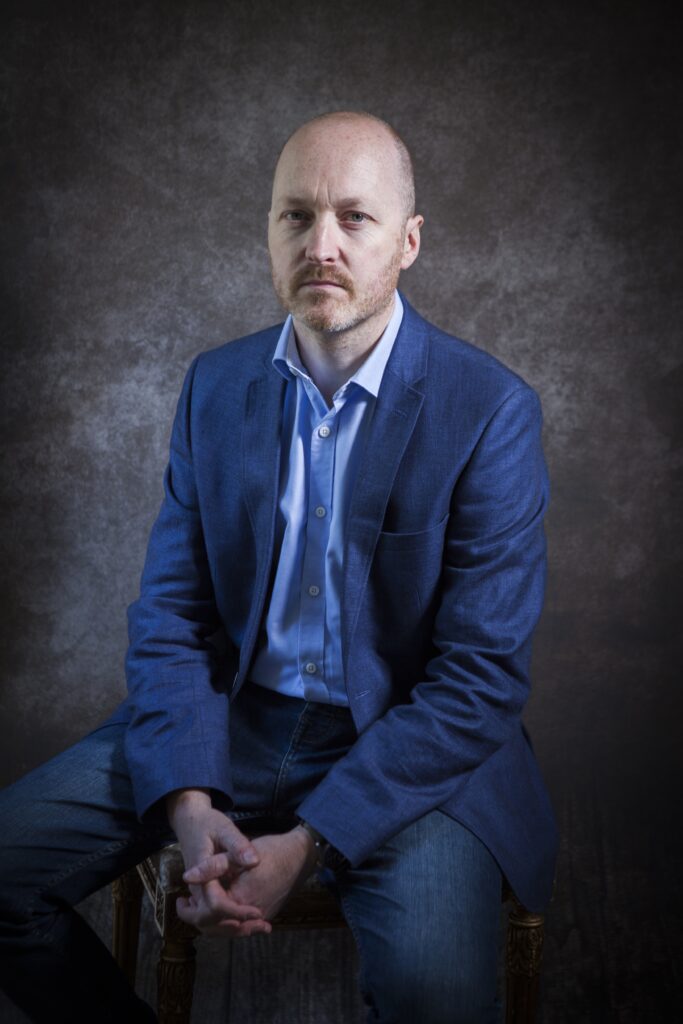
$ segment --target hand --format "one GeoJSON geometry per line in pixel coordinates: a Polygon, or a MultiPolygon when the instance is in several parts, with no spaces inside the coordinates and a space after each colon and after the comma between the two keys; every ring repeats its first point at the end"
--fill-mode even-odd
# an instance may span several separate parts
{"type": "Polygon", "coordinates": [[[246,936],[259,932],[271,932],[271,927],[258,908],[234,897],[231,890],[233,883],[241,874],[252,870],[259,862],[259,855],[250,841],[227,816],[212,807],[208,792],[200,790],[183,790],[172,793],[167,799],[168,818],[180,844],[185,865],[190,867],[220,855],[222,870],[199,884],[190,884],[190,897],[179,897],[176,904],[178,916],[204,933],[212,933],[220,924],[220,935],[246,936]]]}
{"type": "MultiPolygon", "coordinates": [[[[259,857],[259,864],[234,876],[229,888],[230,896],[241,905],[258,908],[263,923],[274,918],[287,899],[303,882],[313,869],[316,857],[312,839],[306,831],[299,826],[284,835],[266,835],[254,839],[252,844],[259,857]]],[[[215,879],[224,878],[229,867],[229,857],[224,853],[218,853],[187,870],[183,877],[189,883],[200,883],[205,886],[215,879]]],[[[233,934],[232,921],[223,921],[214,927],[213,932],[233,934]]],[[[243,930],[238,934],[248,934],[243,930]]]]}

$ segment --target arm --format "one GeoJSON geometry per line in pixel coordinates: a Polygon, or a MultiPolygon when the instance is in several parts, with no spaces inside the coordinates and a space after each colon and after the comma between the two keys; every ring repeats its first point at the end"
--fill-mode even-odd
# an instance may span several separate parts
{"type": "Polygon", "coordinates": [[[131,719],[124,743],[139,816],[164,813],[162,799],[171,791],[190,787],[212,789],[225,806],[231,806],[227,744],[216,742],[217,736],[227,737],[228,701],[215,687],[217,655],[209,640],[219,624],[203,534],[192,459],[191,412],[192,393],[197,361],[193,362],[185,379],[172,430],[169,461],[164,478],[164,498],[149,540],[139,599],[129,608],[129,646],[126,663],[131,719]]]}
{"type": "Polygon", "coordinates": [[[433,627],[433,655],[410,694],[410,702],[396,705],[373,723],[297,810],[355,865],[402,828],[445,802],[456,784],[496,752],[517,729],[527,695],[531,635],[541,609],[545,567],[545,547],[541,520],[547,503],[547,482],[540,442],[541,413],[536,395],[524,385],[509,395],[491,416],[455,486],[444,547],[439,604],[433,627]]]}

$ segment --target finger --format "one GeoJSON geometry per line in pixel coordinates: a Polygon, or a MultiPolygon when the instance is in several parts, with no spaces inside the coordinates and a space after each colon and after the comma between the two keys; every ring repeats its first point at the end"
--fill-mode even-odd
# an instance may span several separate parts
{"type": "Polygon", "coordinates": [[[270,923],[261,918],[244,921],[233,919],[221,919],[201,911],[188,905],[189,901],[179,902],[184,898],[179,898],[176,908],[179,919],[191,925],[206,935],[215,935],[225,937],[246,937],[259,933],[269,934],[272,929],[270,923]]]}
{"type": "Polygon", "coordinates": [[[197,864],[187,869],[183,875],[183,881],[194,884],[203,884],[212,880],[216,880],[224,877],[234,870],[235,865],[231,861],[230,855],[223,852],[205,858],[197,864]]]}
{"type": "Polygon", "coordinates": [[[222,918],[231,918],[242,920],[260,919],[264,916],[258,906],[239,900],[230,889],[226,889],[218,881],[212,881],[201,886],[191,886],[191,893],[198,899],[213,913],[222,918]]]}
{"type": "Polygon", "coordinates": [[[202,883],[228,875],[236,869],[242,870],[255,866],[259,863],[260,858],[255,848],[245,836],[235,828],[233,832],[223,829],[214,837],[217,845],[224,847],[224,851],[205,857],[195,865],[190,865],[184,873],[183,878],[187,883],[202,883]]]}
{"type": "Polygon", "coordinates": [[[198,915],[197,909],[193,902],[189,898],[183,897],[179,897],[176,901],[176,911],[179,919],[186,923],[199,927],[197,919],[198,915]]]}
{"type": "Polygon", "coordinates": [[[252,867],[259,863],[260,859],[258,852],[247,836],[242,833],[232,821],[226,819],[225,824],[216,835],[217,844],[225,849],[231,859],[231,863],[245,867],[252,867]]]}
{"type": "Polygon", "coordinates": [[[217,883],[210,883],[204,887],[193,887],[190,897],[178,897],[176,904],[177,913],[182,920],[199,928],[203,929],[227,918],[241,921],[262,920],[262,912],[256,907],[239,903],[235,900],[217,883]]]}
{"type": "Polygon", "coordinates": [[[246,938],[258,934],[270,934],[272,931],[272,925],[266,920],[242,922],[230,920],[225,920],[201,930],[202,933],[213,937],[234,938],[246,938]]]}

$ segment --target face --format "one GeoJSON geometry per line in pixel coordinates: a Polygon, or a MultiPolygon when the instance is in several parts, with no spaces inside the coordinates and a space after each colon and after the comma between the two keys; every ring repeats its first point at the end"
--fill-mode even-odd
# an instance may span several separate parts
{"type": "Polygon", "coordinates": [[[400,272],[412,263],[418,254],[420,217],[406,218],[399,165],[392,138],[382,129],[363,121],[329,122],[305,126],[291,138],[283,152],[276,171],[269,222],[269,249],[274,287],[280,301],[296,320],[317,334],[334,335],[348,330],[388,311],[400,272]]]}

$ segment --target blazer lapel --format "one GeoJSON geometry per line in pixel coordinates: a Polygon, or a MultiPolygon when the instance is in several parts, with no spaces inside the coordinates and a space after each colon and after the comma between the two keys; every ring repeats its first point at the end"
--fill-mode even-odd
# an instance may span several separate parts
{"type": "Polygon", "coordinates": [[[243,437],[243,488],[253,530],[257,555],[257,569],[252,607],[242,646],[248,660],[258,629],[266,600],[273,550],[276,507],[277,503],[280,461],[280,435],[285,381],[270,364],[271,355],[269,353],[265,372],[248,386],[243,437]]]}
{"type": "Polygon", "coordinates": [[[350,506],[345,553],[342,611],[342,649],[345,666],[376,544],[400,461],[412,434],[424,399],[424,392],[419,383],[425,376],[427,352],[426,325],[402,297],[405,308],[404,318],[382,380],[365,450],[358,472],[350,506]]]}

